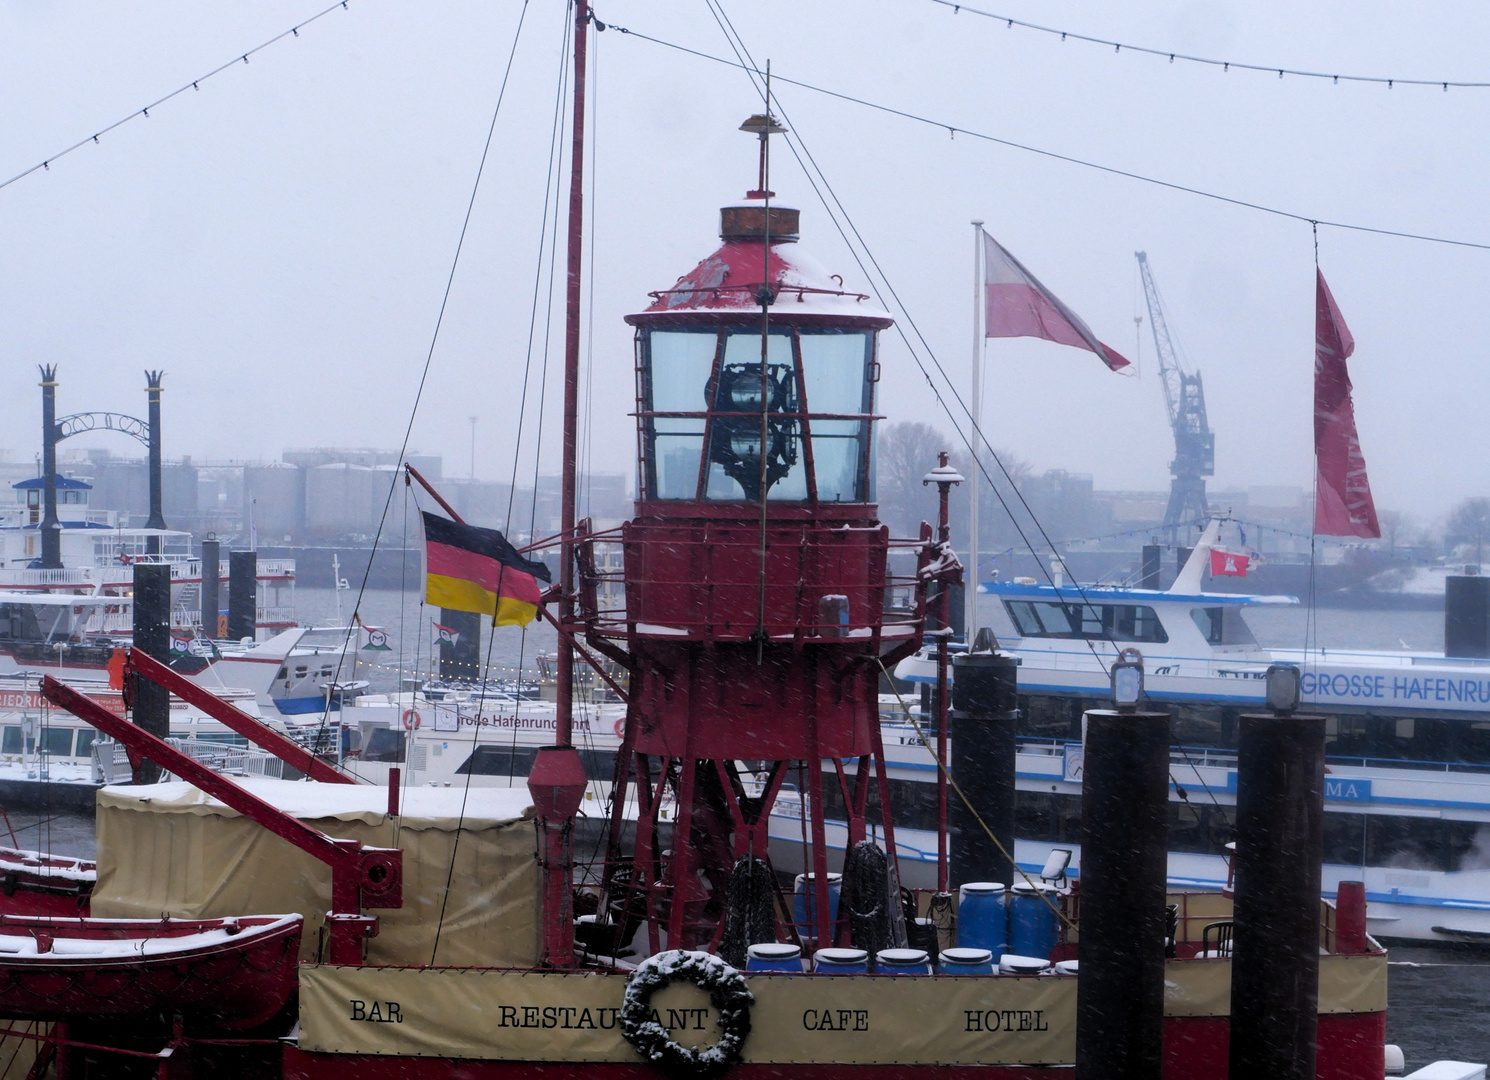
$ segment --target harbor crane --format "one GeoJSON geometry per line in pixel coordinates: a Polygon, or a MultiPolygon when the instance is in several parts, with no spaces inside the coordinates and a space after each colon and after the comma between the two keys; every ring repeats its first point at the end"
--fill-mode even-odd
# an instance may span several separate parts
{"type": "Polygon", "coordinates": [[[1202,380],[1199,372],[1186,370],[1169,330],[1161,299],[1145,252],[1135,252],[1140,272],[1170,421],[1175,441],[1175,456],[1170,465],[1173,480],[1162,526],[1171,546],[1188,540],[1188,528],[1203,529],[1209,516],[1205,479],[1214,473],[1214,435],[1208,426],[1202,380]]]}

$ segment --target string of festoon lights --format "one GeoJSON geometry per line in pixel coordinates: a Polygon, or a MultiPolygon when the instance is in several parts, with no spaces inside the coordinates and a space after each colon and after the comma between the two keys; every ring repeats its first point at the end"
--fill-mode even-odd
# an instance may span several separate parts
{"type": "Polygon", "coordinates": [[[1170,63],[1182,62],[1219,68],[1225,73],[1233,69],[1282,77],[1287,76],[1329,81],[1336,85],[1342,82],[1382,85],[1389,89],[1398,85],[1439,88],[1446,92],[1449,88],[1490,88],[1490,81],[1469,81],[1446,79],[1376,76],[1335,73],[1292,68],[1285,66],[1209,58],[1169,50],[1131,44],[1047,26],[971,7],[955,0],[929,0],[929,2],[952,9],[955,14],[965,13],[1004,23],[1008,29],[1018,28],[1057,36],[1063,41],[1070,40],[1112,48],[1115,53],[1127,52],[1165,59],[1170,63]]]}
{"type": "MultiPolygon", "coordinates": [[[[1490,250],[1490,243],[1330,219],[1176,182],[1006,138],[787,76],[779,72],[772,72],[772,84],[793,86],[875,111],[946,131],[951,138],[962,136],[1169,190],[1308,224],[1316,228],[1323,227],[1481,250],[1490,250]]],[[[752,72],[763,79],[765,72],[747,63],[716,55],[610,22],[605,27],[629,38],[660,46],[718,64],[752,72]]]]}
{"type": "Polygon", "coordinates": [[[247,65],[253,56],[287,38],[298,38],[300,31],[339,8],[348,9],[349,0],[339,0],[326,8],[252,47],[236,54],[230,59],[130,113],[14,175],[0,182],[0,190],[38,171],[49,171],[52,164],[83,147],[100,142],[101,137],[134,120],[149,118],[150,111],[189,91],[200,91],[202,83],[238,65],[247,65]]]}

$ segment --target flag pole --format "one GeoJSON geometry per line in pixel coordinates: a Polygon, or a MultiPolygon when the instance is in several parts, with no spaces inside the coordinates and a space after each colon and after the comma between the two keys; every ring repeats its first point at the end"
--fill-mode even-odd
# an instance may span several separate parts
{"type": "Polygon", "coordinates": [[[970,406],[973,420],[972,445],[972,461],[968,477],[970,496],[968,578],[965,587],[965,619],[964,638],[970,648],[976,634],[976,603],[979,569],[979,493],[981,474],[981,420],[982,412],[981,379],[985,345],[983,321],[985,304],[983,244],[983,220],[973,220],[974,240],[974,281],[972,373],[970,406]]]}

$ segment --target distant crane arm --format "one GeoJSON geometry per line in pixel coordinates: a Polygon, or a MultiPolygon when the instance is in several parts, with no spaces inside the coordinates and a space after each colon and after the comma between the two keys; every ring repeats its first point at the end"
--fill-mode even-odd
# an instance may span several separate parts
{"type": "Polygon", "coordinates": [[[1168,413],[1172,426],[1178,423],[1181,398],[1181,369],[1176,351],[1168,329],[1163,307],[1145,252],[1135,252],[1139,267],[1148,311],[1151,330],[1155,343],[1168,413]]]}

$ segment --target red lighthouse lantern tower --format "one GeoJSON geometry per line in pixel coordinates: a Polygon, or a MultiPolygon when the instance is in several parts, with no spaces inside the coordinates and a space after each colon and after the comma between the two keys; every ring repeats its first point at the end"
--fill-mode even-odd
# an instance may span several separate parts
{"type": "MultiPolygon", "coordinates": [[[[797,786],[805,812],[815,896],[808,936],[831,943],[823,785],[840,785],[850,847],[866,838],[870,785],[877,785],[877,834],[885,839],[893,872],[893,827],[878,721],[878,679],[882,671],[918,646],[926,600],[919,576],[893,580],[887,566],[892,542],[874,503],[873,433],[878,334],[893,323],[889,315],[800,250],[798,210],[772,205],[766,186],[767,139],[782,129],[767,115],[741,126],[761,137],[761,184],[743,203],[720,211],[721,246],[626,322],[635,327],[639,486],[635,518],[623,527],[625,607],[617,612],[580,602],[588,639],[629,667],[629,709],[612,810],[610,895],[614,905],[618,879],[645,908],[655,952],[665,929],[668,948],[707,948],[721,941],[732,872],[767,865],[768,820],[784,784],[797,786]],[[622,851],[622,809],[631,787],[639,819],[633,851],[622,851]],[[672,841],[667,853],[658,839],[671,810],[672,841]],[[890,614],[897,583],[903,602],[890,614]]],[[[930,529],[899,544],[916,550],[918,571],[933,558],[930,529]]]]}

